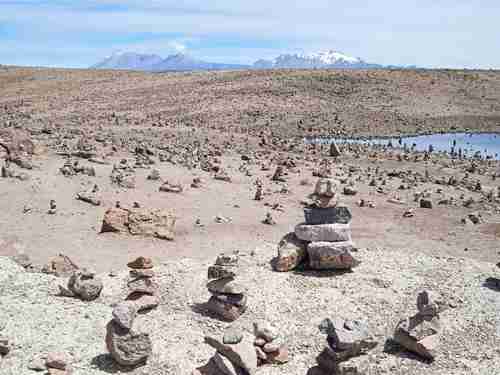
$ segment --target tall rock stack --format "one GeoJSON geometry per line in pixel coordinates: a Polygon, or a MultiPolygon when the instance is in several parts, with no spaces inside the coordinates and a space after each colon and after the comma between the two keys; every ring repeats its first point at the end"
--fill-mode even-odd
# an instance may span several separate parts
{"type": "Polygon", "coordinates": [[[128,263],[128,267],[131,269],[129,273],[131,278],[127,284],[128,292],[127,301],[132,301],[137,311],[140,312],[156,307],[159,303],[158,290],[158,286],[154,281],[154,275],[152,259],[140,256],[133,261],[128,263]]]}
{"type": "Polygon", "coordinates": [[[348,270],[357,266],[360,262],[353,257],[351,253],[355,249],[351,239],[350,221],[352,217],[349,208],[338,206],[338,185],[333,179],[319,179],[304,209],[305,223],[298,224],[295,228],[294,233],[289,233],[283,238],[278,246],[278,256],[273,267],[278,271],[288,271],[307,261],[310,268],[320,270],[348,270]]]}
{"type": "Polygon", "coordinates": [[[246,310],[247,304],[246,287],[236,281],[238,265],[238,256],[234,254],[227,255],[221,254],[216,260],[215,264],[208,269],[208,279],[210,280],[207,285],[208,290],[212,295],[206,306],[209,311],[227,321],[233,321],[239,318],[246,310]]]}

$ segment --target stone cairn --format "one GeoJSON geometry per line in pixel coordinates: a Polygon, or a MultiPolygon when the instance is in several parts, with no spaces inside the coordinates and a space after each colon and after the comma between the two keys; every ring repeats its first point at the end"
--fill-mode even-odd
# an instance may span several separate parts
{"type": "Polygon", "coordinates": [[[266,321],[257,321],[253,323],[255,339],[254,344],[258,360],[258,365],[273,364],[283,364],[288,362],[288,349],[286,345],[282,343],[282,341],[279,337],[279,332],[266,321]]]}
{"type": "Polygon", "coordinates": [[[127,302],[123,302],[114,307],[112,314],[113,318],[107,325],[107,331],[105,340],[107,349],[114,360],[119,364],[123,366],[137,366],[145,364],[152,351],[152,343],[148,333],[139,332],[133,331],[133,325],[137,312],[136,305],[127,302]]]}
{"type": "Polygon", "coordinates": [[[302,264],[307,264],[311,269],[322,270],[349,270],[357,266],[360,262],[354,258],[350,253],[356,250],[351,239],[350,221],[352,217],[349,208],[338,206],[338,185],[333,179],[319,179],[304,208],[305,222],[297,225],[295,231],[284,236],[278,246],[278,256],[274,262],[274,269],[282,272],[291,270],[302,264]]]}
{"type": "Polygon", "coordinates": [[[127,284],[128,291],[128,295],[125,301],[121,302],[114,307],[112,314],[113,318],[107,325],[106,345],[108,350],[115,361],[122,366],[138,366],[144,364],[152,352],[152,344],[148,333],[138,333],[133,330],[133,324],[138,313],[146,311],[158,306],[159,302],[158,293],[158,285],[153,281],[154,275],[152,259],[140,256],[127,264],[130,269],[129,274],[130,278],[127,284]]]}
{"type": "Polygon", "coordinates": [[[210,280],[207,285],[208,290],[212,295],[206,305],[207,310],[227,321],[233,321],[239,318],[246,310],[247,305],[246,288],[235,280],[237,273],[239,257],[235,254],[220,254],[216,260],[215,264],[208,268],[208,279],[210,280]]]}
{"type": "Polygon", "coordinates": [[[204,342],[216,350],[216,352],[210,360],[203,370],[199,368],[192,372],[192,375],[209,374],[239,374],[244,375],[254,374],[258,366],[269,364],[279,365],[288,362],[288,351],[286,347],[279,338],[279,332],[266,321],[258,321],[254,323],[254,336],[250,335],[239,328],[233,326],[226,329],[222,337],[206,336],[204,342]]]}
{"type": "Polygon", "coordinates": [[[327,343],[321,353],[317,356],[316,360],[322,373],[327,374],[347,375],[352,374],[363,374],[368,373],[371,359],[361,356],[376,347],[377,343],[372,335],[364,323],[356,320],[331,319],[327,318],[320,323],[319,327],[319,331],[327,335],[327,343]]]}
{"type": "Polygon", "coordinates": [[[443,311],[445,305],[441,296],[435,293],[426,291],[422,291],[417,298],[417,307],[418,311],[414,316],[401,320],[396,327],[393,337],[395,342],[410,351],[417,354],[423,358],[431,361],[434,360],[439,345],[441,328],[439,313],[443,311]]]}
{"type": "Polygon", "coordinates": [[[127,301],[134,305],[137,312],[141,312],[149,310],[159,305],[158,286],[154,281],[155,274],[153,270],[153,264],[151,259],[142,256],[127,264],[130,269],[129,273],[130,278],[127,284],[128,292],[127,301]]]}
{"type": "Polygon", "coordinates": [[[204,342],[216,350],[216,351],[204,370],[200,369],[195,370],[191,375],[214,374],[231,374],[252,375],[256,373],[258,362],[257,354],[253,342],[252,335],[246,334],[239,330],[230,328],[224,334],[222,338],[211,336],[205,336],[204,342]]]}

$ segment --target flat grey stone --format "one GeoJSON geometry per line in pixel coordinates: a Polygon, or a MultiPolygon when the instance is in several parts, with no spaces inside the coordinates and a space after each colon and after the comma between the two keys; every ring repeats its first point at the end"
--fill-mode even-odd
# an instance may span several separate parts
{"type": "Polygon", "coordinates": [[[300,240],[312,242],[332,242],[351,241],[351,233],[350,224],[322,224],[314,225],[302,224],[298,224],[295,228],[295,234],[300,240]]]}

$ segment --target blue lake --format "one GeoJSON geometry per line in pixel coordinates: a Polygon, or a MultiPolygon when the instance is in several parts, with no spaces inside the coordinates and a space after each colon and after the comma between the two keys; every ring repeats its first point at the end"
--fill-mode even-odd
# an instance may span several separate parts
{"type": "Polygon", "coordinates": [[[434,152],[451,152],[453,149],[456,154],[461,148],[463,156],[472,157],[477,153],[484,157],[489,156],[498,160],[500,159],[500,134],[492,133],[478,133],[474,134],[460,133],[445,133],[441,134],[437,134],[403,137],[362,139],[353,139],[337,140],[338,143],[346,142],[349,143],[360,143],[385,146],[391,145],[394,147],[411,149],[417,151],[429,151],[431,147],[434,152]]]}

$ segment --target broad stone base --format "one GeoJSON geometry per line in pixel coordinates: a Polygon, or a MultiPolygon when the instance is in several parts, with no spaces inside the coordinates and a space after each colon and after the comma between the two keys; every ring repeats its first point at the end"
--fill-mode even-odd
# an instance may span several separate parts
{"type": "Polygon", "coordinates": [[[351,241],[345,241],[343,242],[312,242],[308,245],[307,249],[309,257],[309,264],[311,268],[321,270],[327,269],[336,270],[345,270],[352,269],[361,263],[350,254],[355,249],[351,241]]]}

